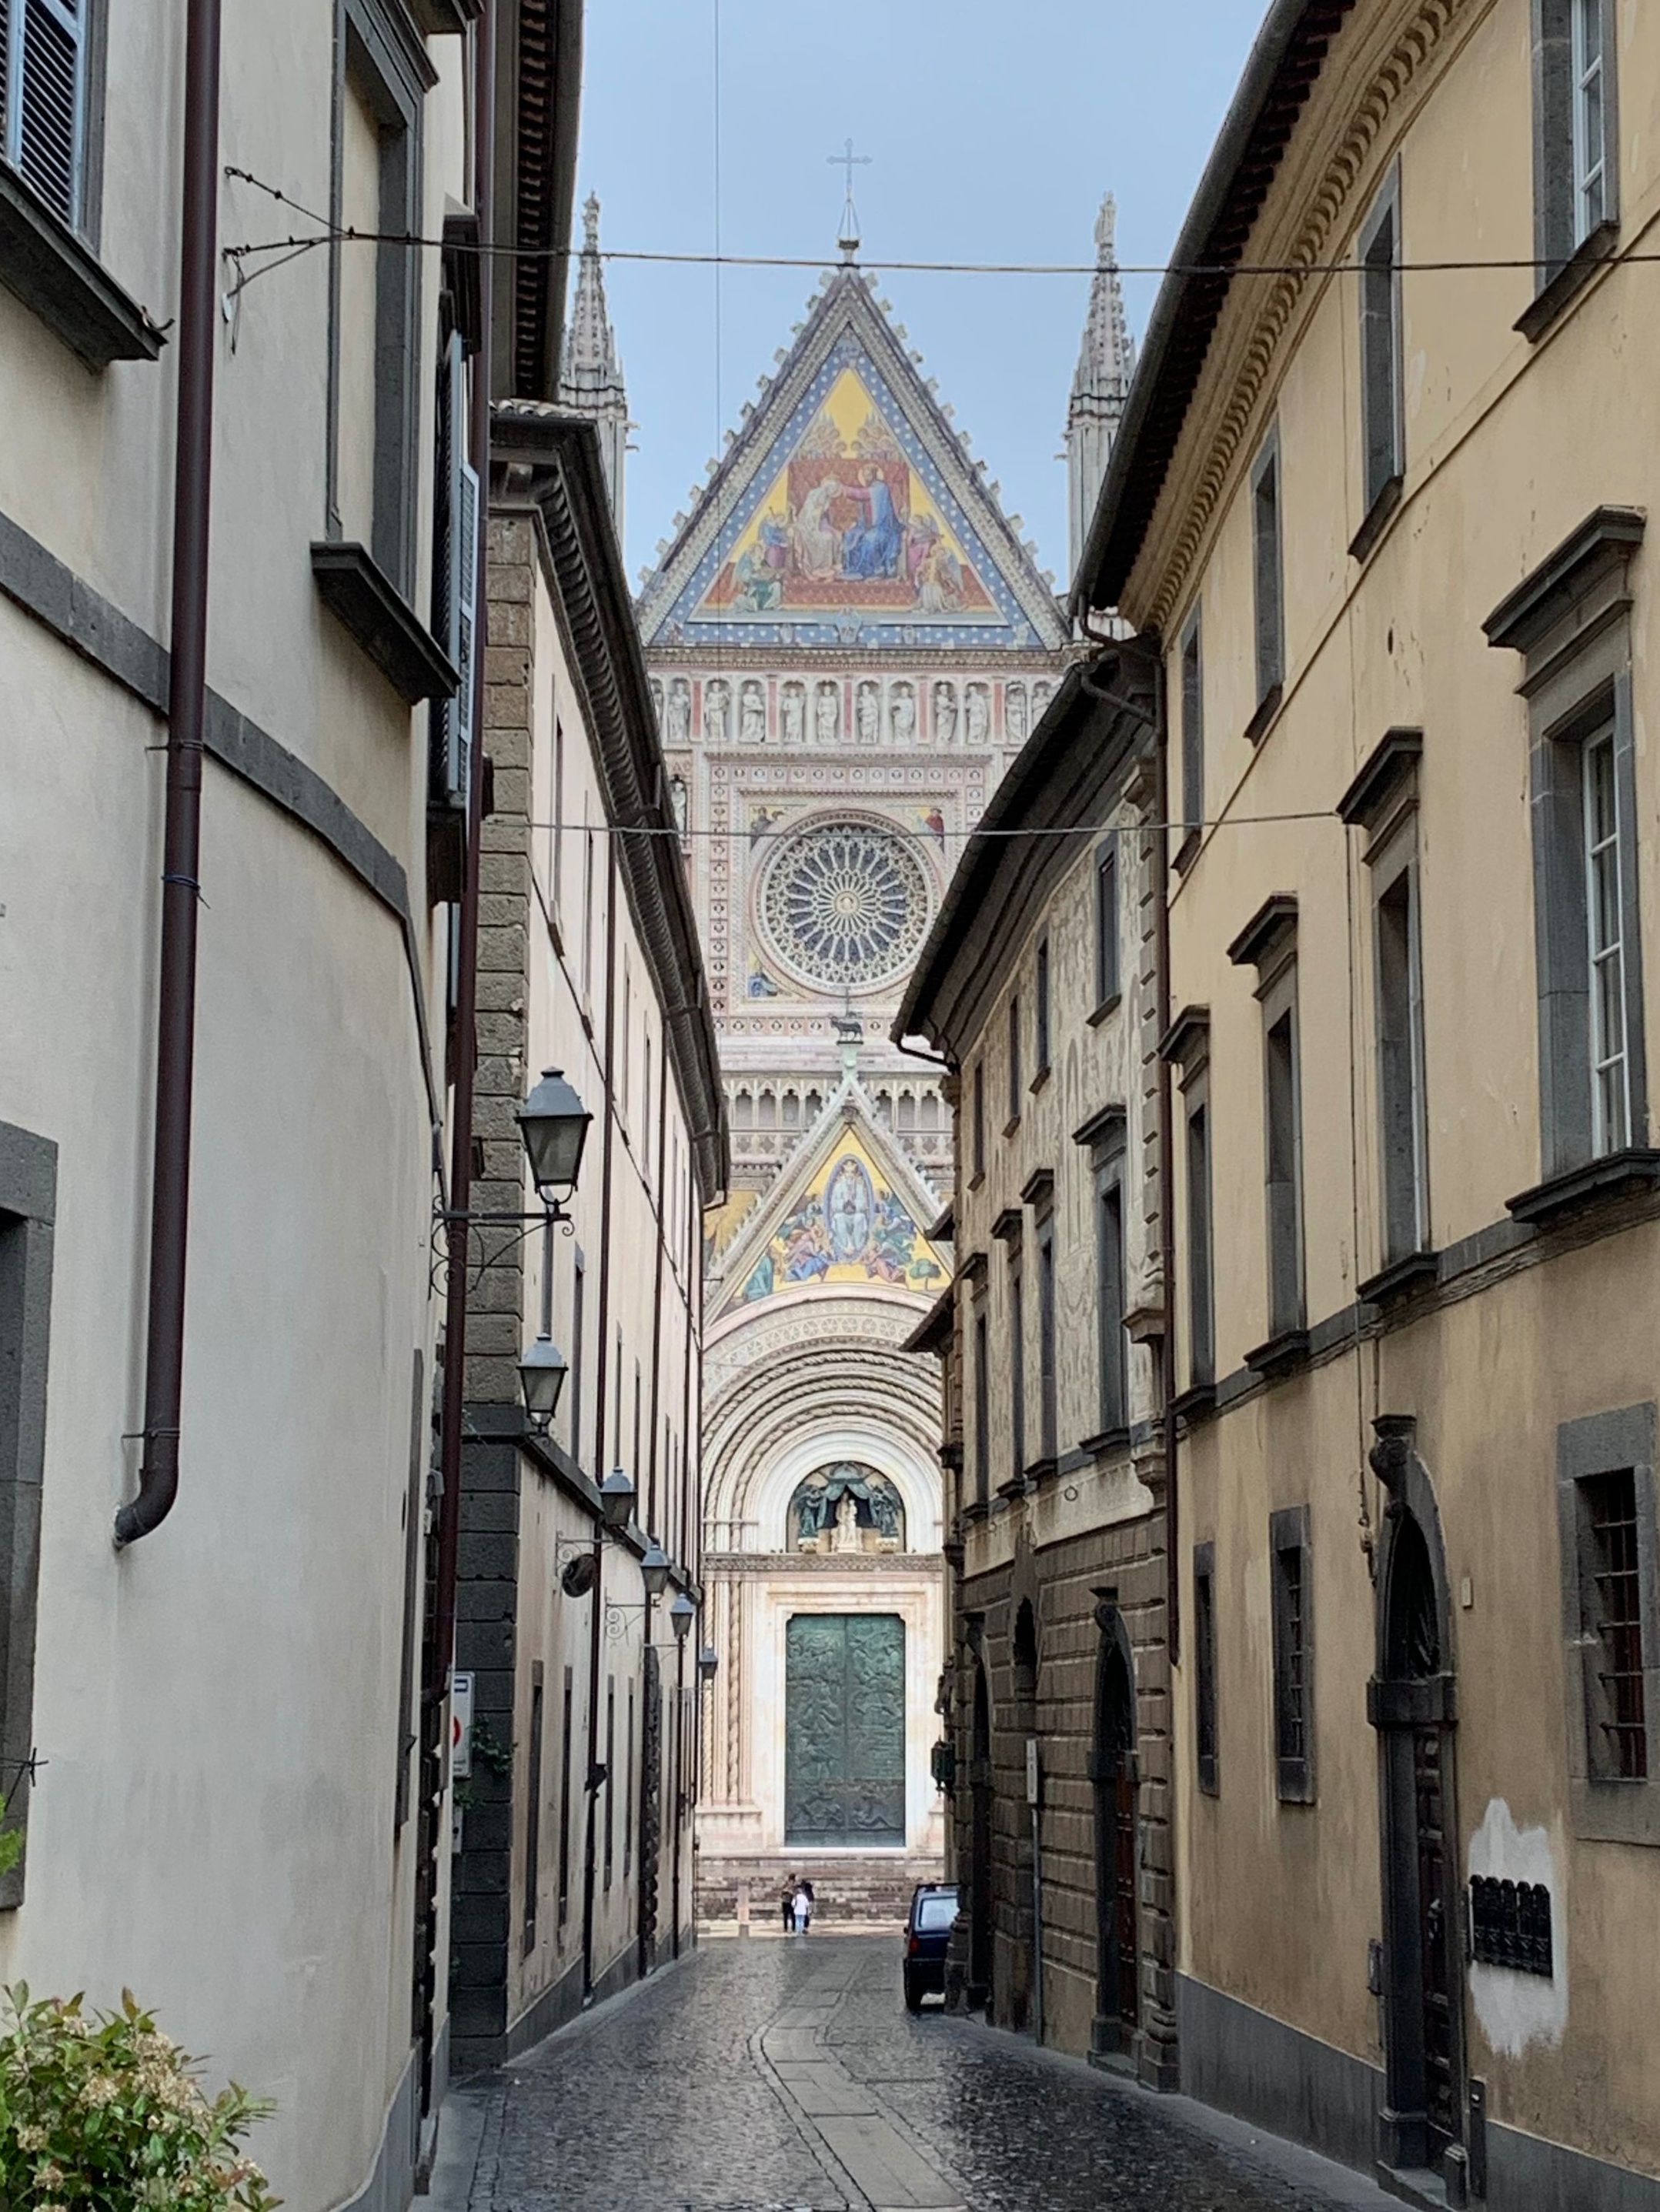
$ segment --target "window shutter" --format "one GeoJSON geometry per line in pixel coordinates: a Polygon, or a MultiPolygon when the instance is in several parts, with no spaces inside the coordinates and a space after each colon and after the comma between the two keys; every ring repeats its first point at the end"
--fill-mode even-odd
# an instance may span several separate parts
{"type": "Polygon", "coordinates": [[[6,159],[65,222],[78,226],[80,214],[87,0],[0,0],[0,140],[6,159]]]}
{"type": "Polygon", "coordinates": [[[444,356],[438,390],[437,482],[435,520],[434,583],[435,626],[440,642],[461,676],[456,694],[435,710],[432,771],[433,800],[465,811],[468,799],[475,652],[478,509],[478,477],[465,459],[467,411],[464,349],[460,333],[451,333],[444,356]]]}

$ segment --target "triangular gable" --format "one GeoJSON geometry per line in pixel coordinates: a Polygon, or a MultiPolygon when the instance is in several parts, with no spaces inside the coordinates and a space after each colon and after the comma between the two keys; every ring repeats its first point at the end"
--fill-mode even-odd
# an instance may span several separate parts
{"type": "Polygon", "coordinates": [[[1018,541],[859,274],[839,273],[819,298],[800,338],[641,598],[641,624],[647,644],[963,647],[979,651],[1060,647],[1066,638],[1052,592],[1018,541]]]}
{"type": "Polygon", "coordinates": [[[874,1117],[860,1089],[846,1087],[827,1105],[818,1127],[743,1226],[719,1264],[723,1283],[714,1310],[717,1315],[760,1304],[775,1297],[815,1287],[890,1286],[927,1298],[937,1295],[949,1278],[949,1262],[923,1233],[933,1204],[926,1188],[874,1117]]]}

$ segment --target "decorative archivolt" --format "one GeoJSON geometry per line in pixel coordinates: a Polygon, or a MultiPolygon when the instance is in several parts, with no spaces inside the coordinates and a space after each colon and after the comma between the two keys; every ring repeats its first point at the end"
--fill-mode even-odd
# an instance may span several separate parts
{"type": "Polygon", "coordinates": [[[1375,71],[1323,174],[1292,243],[1274,257],[1294,268],[1269,283],[1245,355],[1147,617],[1149,626],[1161,630],[1167,625],[1227,484],[1274,359],[1314,265],[1330,258],[1331,240],[1392,112],[1442,44],[1456,21],[1480,0],[1424,0],[1375,71]]]}

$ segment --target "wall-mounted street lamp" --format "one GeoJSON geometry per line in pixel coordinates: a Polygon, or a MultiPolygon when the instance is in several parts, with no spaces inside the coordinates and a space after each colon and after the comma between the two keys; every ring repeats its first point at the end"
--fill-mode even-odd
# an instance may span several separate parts
{"type": "Polygon", "coordinates": [[[547,1436],[569,1372],[569,1362],[546,1334],[538,1336],[522,1355],[518,1370],[526,1410],[534,1434],[547,1436]]]}
{"type": "Polygon", "coordinates": [[[700,1678],[706,1684],[713,1681],[718,1670],[719,1662],[718,1654],[713,1646],[706,1646],[700,1650],[697,1663],[700,1678]]]}
{"type": "Polygon", "coordinates": [[[608,1531],[620,1533],[627,1528],[631,1520],[636,1493],[634,1481],[621,1467],[617,1466],[605,1477],[599,1488],[599,1498],[603,1523],[608,1531]]]}
{"type": "Polygon", "coordinates": [[[697,1608],[694,1601],[685,1591],[680,1591],[670,1604],[668,1611],[677,1644],[683,1647],[696,1616],[697,1608]]]}
{"type": "Polygon", "coordinates": [[[577,1182],[592,1115],[559,1069],[549,1069],[518,1109],[516,1116],[532,1182],[540,1202],[538,1211],[490,1212],[441,1208],[435,1216],[435,1249],[441,1234],[447,1266],[451,1232],[481,1227],[517,1231],[496,1243],[479,1264],[478,1274],[511,1257],[539,1226],[544,1236],[543,1307],[539,1335],[520,1364],[527,1410],[538,1433],[545,1433],[552,1411],[532,1395],[528,1368],[538,1370],[534,1389],[542,1393],[558,1390],[545,1370],[565,1365],[551,1345],[551,1235],[556,1223],[572,1234],[575,1225],[565,1209],[577,1182]]]}
{"type": "Polygon", "coordinates": [[[516,1112],[534,1184],[545,1206],[557,1214],[562,1199],[569,1198],[578,1180],[582,1153],[593,1116],[559,1069],[548,1069],[516,1112]]]}
{"type": "Polygon", "coordinates": [[[654,1603],[663,1595],[671,1577],[672,1563],[663,1547],[654,1539],[649,1544],[642,1561],[641,1572],[648,1602],[654,1603]]]}

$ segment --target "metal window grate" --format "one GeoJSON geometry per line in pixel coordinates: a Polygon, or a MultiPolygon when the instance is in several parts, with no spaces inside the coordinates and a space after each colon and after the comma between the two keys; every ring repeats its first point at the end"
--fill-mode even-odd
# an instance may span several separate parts
{"type": "Polygon", "coordinates": [[[1280,1581],[1283,1631],[1283,1679],[1280,1708],[1279,1755],[1282,1761],[1304,1761],[1307,1757],[1307,1654],[1304,1556],[1300,1548],[1288,1548],[1277,1554],[1280,1581]]]}
{"type": "Polygon", "coordinates": [[[1592,1556],[1590,1582],[1596,1595],[1592,1623],[1599,1646],[1596,1680],[1601,1692],[1599,1723],[1606,1747],[1606,1771],[1618,1779],[1645,1780],[1649,1771],[1635,1480],[1632,1470],[1596,1476],[1584,1484],[1592,1556]]]}
{"type": "Polygon", "coordinates": [[[1554,1974],[1551,1897],[1547,1887],[1489,1877],[1473,1877],[1469,1885],[1471,1954],[1475,1961],[1549,1978],[1554,1974]]]}
{"type": "Polygon", "coordinates": [[[1612,728],[1588,739],[1583,748],[1583,798],[1595,1146],[1599,1155],[1621,1149],[1630,1142],[1630,1084],[1626,1011],[1626,976],[1620,810],[1612,728]]]}

